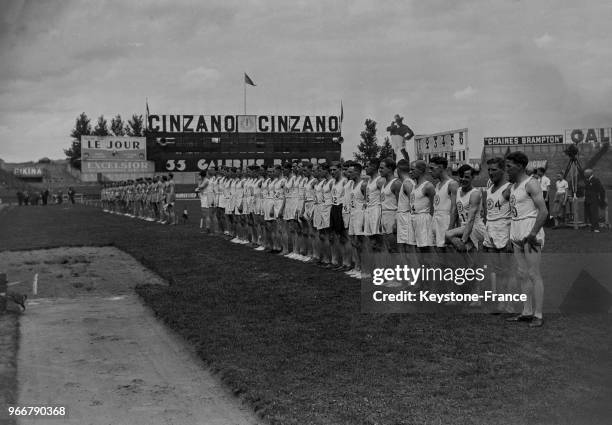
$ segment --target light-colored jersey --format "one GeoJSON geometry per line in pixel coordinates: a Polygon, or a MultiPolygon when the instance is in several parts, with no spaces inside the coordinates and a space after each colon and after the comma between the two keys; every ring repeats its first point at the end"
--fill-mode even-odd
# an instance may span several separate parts
{"type": "Polygon", "coordinates": [[[411,188],[411,191],[414,190],[414,184],[412,179],[407,178],[403,181],[398,198],[397,205],[397,209],[398,213],[410,212],[411,208],[410,195],[406,195],[404,189],[405,185],[411,188]]]}
{"type": "Polygon", "coordinates": [[[333,198],[332,189],[334,180],[330,178],[330,180],[324,182],[322,189],[323,197],[323,204],[326,205],[332,205],[333,203],[333,198]]]}
{"type": "Polygon", "coordinates": [[[492,192],[493,186],[489,187],[486,191],[486,214],[487,222],[490,222],[502,220],[511,220],[510,202],[503,196],[503,192],[511,185],[507,181],[503,186],[499,187],[495,192],[492,192]]]}
{"type": "Polygon", "coordinates": [[[342,177],[340,180],[336,182],[337,181],[333,180],[332,189],[332,204],[335,205],[340,205],[343,203],[345,192],[344,193],[344,188],[346,180],[342,177]]]}
{"type": "MultiPolygon", "coordinates": [[[[461,188],[458,188],[456,196],[456,203],[460,226],[467,224],[469,216],[470,204],[470,198],[473,192],[480,190],[476,188],[472,188],[468,193],[463,194],[461,188]]],[[[482,221],[480,212],[483,205],[479,202],[478,207],[475,218],[474,224],[482,221]]]]}
{"type": "Polygon", "coordinates": [[[357,182],[354,186],[350,192],[350,210],[351,212],[364,209],[366,205],[366,199],[362,191],[362,186],[365,182],[362,180],[357,182]]]}
{"type": "Polygon", "coordinates": [[[384,186],[381,191],[381,203],[383,211],[397,211],[397,199],[394,193],[392,192],[391,188],[393,183],[398,179],[394,178],[384,186]]]}
{"type": "Polygon", "coordinates": [[[411,193],[410,198],[411,214],[419,214],[430,213],[430,201],[429,197],[425,194],[423,190],[428,182],[424,180],[424,182],[414,188],[411,193]]]}
{"type": "Polygon", "coordinates": [[[449,179],[443,184],[440,182],[438,182],[435,187],[434,206],[434,215],[449,215],[451,210],[451,198],[448,193],[448,189],[451,179],[449,179]]]}
{"type": "Polygon", "coordinates": [[[512,218],[513,221],[523,220],[527,218],[533,218],[537,217],[538,211],[533,200],[526,190],[526,185],[530,178],[527,178],[516,187],[512,184],[510,192],[510,206],[512,218]]]}
{"type": "Polygon", "coordinates": [[[371,179],[368,183],[366,187],[366,192],[367,206],[372,207],[377,206],[381,204],[381,194],[380,190],[377,185],[379,177],[378,176],[371,179]]]}

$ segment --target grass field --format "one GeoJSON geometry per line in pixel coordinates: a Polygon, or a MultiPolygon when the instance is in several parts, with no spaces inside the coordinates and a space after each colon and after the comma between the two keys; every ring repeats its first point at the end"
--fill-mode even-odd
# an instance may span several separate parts
{"type": "Polygon", "coordinates": [[[11,425],[15,423],[13,420],[8,418],[7,411],[7,406],[14,406],[17,399],[17,364],[16,355],[18,347],[19,324],[17,314],[10,312],[4,314],[0,314],[0,424],[7,425],[11,425]]]}
{"type": "MultiPolygon", "coordinates": [[[[185,203],[191,212],[191,223],[173,228],[112,215],[86,207],[15,208],[0,212],[0,251],[76,245],[114,245],[130,254],[171,283],[167,289],[143,284],[137,291],[156,314],[192,344],[205,362],[236,392],[273,424],[608,424],[612,415],[612,320],[610,315],[547,316],[546,326],[538,330],[504,323],[499,317],[487,315],[377,315],[360,313],[360,282],[344,275],[232,244],[221,238],[201,235],[195,229],[197,202],[185,203]]],[[[612,252],[612,235],[560,230],[547,232],[547,252],[612,252]]]]}

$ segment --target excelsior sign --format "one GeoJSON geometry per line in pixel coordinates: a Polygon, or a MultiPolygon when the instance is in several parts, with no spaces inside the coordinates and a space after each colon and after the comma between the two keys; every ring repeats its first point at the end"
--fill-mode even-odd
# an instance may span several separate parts
{"type": "Polygon", "coordinates": [[[167,133],[193,132],[200,133],[226,133],[230,132],[253,133],[335,133],[340,132],[340,117],[334,116],[258,115],[149,115],[149,130],[167,133]]]}

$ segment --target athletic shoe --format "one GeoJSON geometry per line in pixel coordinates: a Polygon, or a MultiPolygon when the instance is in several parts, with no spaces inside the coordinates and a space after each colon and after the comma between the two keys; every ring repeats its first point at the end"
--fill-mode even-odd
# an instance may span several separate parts
{"type": "Polygon", "coordinates": [[[265,251],[265,247],[263,246],[258,246],[258,247],[254,249],[257,251],[265,251]]]}
{"type": "Polygon", "coordinates": [[[525,315],[519,314],[521,315],[517,315],[507,318],[506,321],[509,322],[531,322],[534,318],[534,316],[529,315],[525,315]]]}
{"type": "Polygon", "coordinates": [[[596,233],[600,233],[600,230],[596,229],[592,232],[596,233]]]}
{"type": "Polygon", "coordinates": [[[541,327],[543,326],[543,318],[534,317],[530,324],[529,325],[530,328],[541,327]]]}
{"type": "Polygon", "coordinates": [[[240,240],[236,237],[232,239],[229,241],[232,243],[240,243],[240,240]]]}

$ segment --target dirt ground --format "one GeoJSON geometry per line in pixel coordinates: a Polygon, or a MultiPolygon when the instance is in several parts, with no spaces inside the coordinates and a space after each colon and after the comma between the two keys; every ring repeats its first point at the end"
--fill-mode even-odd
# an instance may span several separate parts
{"type": "Polygon", "coordinates": [[[0,270],[6,271],[11,290],[28,294],[27,308],[20,318],[20,344],[17,358],[18,406],[66,406],[69,418],[63,420],[22,418],[18,423],[25,424],[63,423],[86,424],[254,424],[259,422],[254,414],[221,386],[183,342],[156,320],[133,292],[134,286],[140,283],[166,284],[161,279],[123,252],[111,247],[99,248],[84,247],[0,253],[0,270]],[[38,277],[38,293],[34,296],[32,286],[36,273],[38,277]]]}

